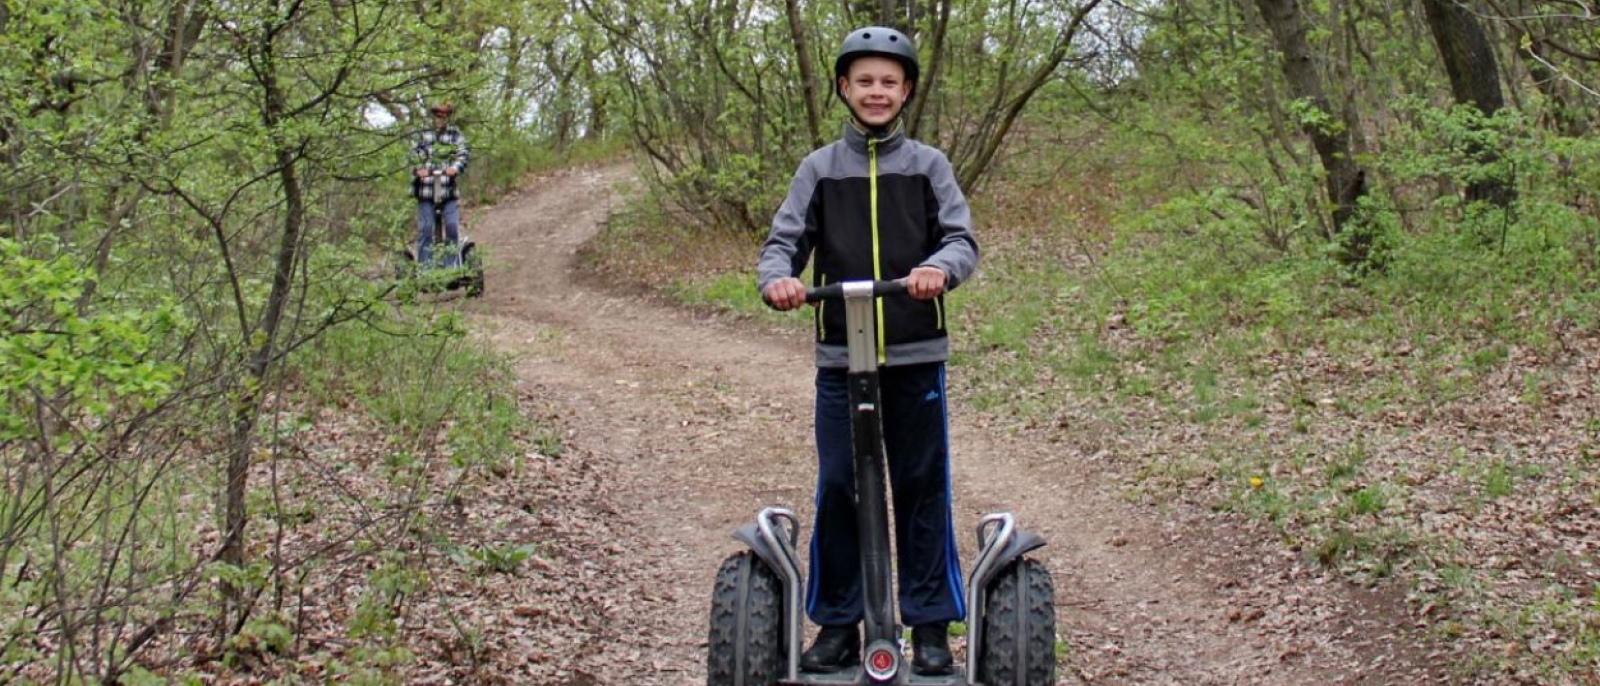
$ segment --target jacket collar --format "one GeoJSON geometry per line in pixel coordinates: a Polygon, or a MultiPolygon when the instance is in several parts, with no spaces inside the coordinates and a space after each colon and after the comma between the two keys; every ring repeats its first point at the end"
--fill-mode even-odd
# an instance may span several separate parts
{"type": "Polygon", "coordinates": [[[893,151],[905,140],[903,120],[898,118],[881,130],[869,131],[852,117],[846,122],[843,139],[850,149],[862,154],[868,154],[868,140],[876,140],[876,150],[881,154],[893,151]]]}

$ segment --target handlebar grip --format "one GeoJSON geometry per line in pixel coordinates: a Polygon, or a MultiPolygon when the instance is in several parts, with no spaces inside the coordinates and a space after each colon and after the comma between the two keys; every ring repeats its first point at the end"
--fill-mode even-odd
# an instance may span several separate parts
{"type": "MultiPolygon", "coordinates": [[[[807,289],[805,299],[807,303],[815,303],[823,300],[840,299],[844,297],[846,282],[835,282],[837,283],[807,289]]],[[[875,297],[902,294],[907,290],[905,282],[901,280],[886,281],[878,280],[872,282],[872,295],[875,297]]]]}

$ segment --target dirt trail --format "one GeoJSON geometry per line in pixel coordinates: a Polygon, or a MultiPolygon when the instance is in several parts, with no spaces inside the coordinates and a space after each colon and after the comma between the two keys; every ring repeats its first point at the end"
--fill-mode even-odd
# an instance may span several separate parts
{"type": "MultiPolygon", "coordinates": [[[[557,683],[630,685],[703,683],[707,604],[714,569],[737,546],[727,534],[766,504],[787,504],[809,522],[814,463],[810,437],[811,363],[809,340],[760,332],[637,297],[583,287],[573,273],[574,253],[620,205],[633,174],[627,165],[565,172],[542,180],[477,219],[475,237],[491,250],[487,296],[470,307],[482,315],[497,345],[515,357],[520,384],[564,430],[565,452],[546,477],[583,480],[585,497],[548,504],[548,518],[584,522],[577,532],[550,524],[546,530],[561,539],[550,565],[566,569],[571,618],[562,665],[546,666],[557,683]]],[[[1071,647],[1059,677],[1061,684],[1433,684],[1426,653],[1404,632],[1409,623],[1394,598],[1324,579],[1262,535],[1212,520],[1206,513],[1157,511],[1120,500],[1119,488],[1070,446],[995,431],[962,407],[962,371],[951,369],[956,517],[964,564],[973,560],[973,527],[984,512],[1007,509],[1050,542],[1041,554],[1055,577],[1060,635],[1071,647]]]]}

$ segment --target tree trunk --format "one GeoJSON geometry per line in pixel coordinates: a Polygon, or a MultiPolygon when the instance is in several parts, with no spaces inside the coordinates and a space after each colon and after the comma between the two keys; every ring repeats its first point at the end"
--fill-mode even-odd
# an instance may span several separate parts
{"type": "Polygon", "coordinates": [[[932,96],[936,89],[943,64],[951,4],[950,0],[938,0],[937,12],[929,44],[922,46],[922,52],[928,56],[927,62],[913,96],[911,109],[906,118],[907,132],[912,137],[918,137],[921,129],[920,125],[932,96]]]}
{"type": "Polygon", "coordinates": [[[522,36],[514,26],[507,30],[506,51],[504,58],[506,65],[501,83],[500,102],[502,125],[510,129],[516,128],[520,123],[521,115],[517,107],[517,94],[522,76],[522,62],[533,39],[522,36]]]}
{"type": "Polygon", "coordinates": [[[162,51],[155,59],[155,71],[173,78],[169,81],[155,80],[149,94],[148,109],[169,116],[174,105],[174,93],[170,83],[175,83],[182,67],[189,53],[198,41],[201,32],[209,17],[202,7],[190,0],[174,0],[170,8],[163,37],[162,51]]]}
{"type": "MultiPolygon", "coordinates": [[[[1256,4],[1282,55],[1282,71],[1295,98],[1307,102],[1323,117],[1302,117],[1301,129],[1310,137],[1326,174],[1326,189],[1333,208],[1333,223],[1336,234],[1352,229],[1358,201],[1366,192],[1365,173],[1354,161],[1350,132],[1356,124],[1346,115],[1339,115],[1331,106],[1308,39],[1310,30],[1296,0],[1256,0],[1256,4]]],[[[1372,238],[1364,232],[1353,232],[1347,237],[1342,258],[1346,263],[1363,263],[1369,258],[1372,238]]]]}
{"type": "MultiPolygon", "coordinates": [[[[1422,0],[1425,16],[1450,80],[1454,97],[1458,103],[1473,106],[1487,118],[1504,108],[1504,98],[1500,87],[1497,61],[1486,32],[1470,10],[1454,0],[1422,0]]],[[[1503,208],[1510,205],[1516,198],[1516,192],[1505,179],[1491,178],[1470,181],[1466,189],[1467,202],[1486,201],[1503,208]]],[[[1467,151],[1479,165],[1491,165],[1499,160],[1499,152],[1472,142],[1467,151]]]]}
{"type": "MultiPolygon", "coordinates": [[[[811,138],[812,147],[821,147],[823,140],[821,130],[821,113],[818,90],[819,83],[812,55],[806,36],[806,31],[799,7],[799,0],[786,0],[786,9],[802,83],[802,92],[806,111],[808,132],[811,138]]],[[[834,91],[830,86],[829,93],[834,91]]],[[[830,71],[830,85],[832,80],[830,71]]]]}
{"type": "Polygon", "coordinates": [[[609,105],[608,96],[609,92],[603,84],[601,78],[594,67],[597,60],[596,51],[589,38],[585,36],[582,40],[582,71],[585,77],[589,103],[587,110],[588,122],[583,135],[584,139],[594,141],[603,140],[606,134],[609,105]]]}
{"type": "MultiPolygon", "coordinates": [[[[277,356],[276,337],[289,300],[305,217],[304,197],[297,171],[298,152],[286,142],[278,144],[275,157],[284,205],[283,225],[274,259],[274,272],[266,304],[254,326],[244,336],[249,351],[245,359],[245,377],[234,404],[227,456],[224,502],[224,542],[217,556],[220,561],[239,569],[245,565],[245,530],[248,519],[247,501],[249,469],[254,442],[254,432],[272,363],[277,356]]],[[[272,31],[266,31],[256,74],[263,93],[262,123],[269,130],[277,130],[288,112],[287,100],[277,76],[272,31]]],[[[221,638],[225,639],[241,628],[248,614],[248,606],[239,587],[229,581],[222,585],[223,605],[219,629],[221,638]]]]}
{"type": "Polygon", "coordinates": [[[564,106],[559,112],[553,124],[554,130],[553,134],[555,147],[558,152],[564,152],[568,150],[572,141],[572,132],[576,122],[575,114],[571,108],[564,106]]]}
{"type": "Polygon", "coordinates": [[[909,37],[914,39],[914,28],[908,20],[908,9],[915,0],[848,0],[846,4],[848,18],[852,21],[851,29],[868,24],[892,27],[903,32],[909,37]]]}

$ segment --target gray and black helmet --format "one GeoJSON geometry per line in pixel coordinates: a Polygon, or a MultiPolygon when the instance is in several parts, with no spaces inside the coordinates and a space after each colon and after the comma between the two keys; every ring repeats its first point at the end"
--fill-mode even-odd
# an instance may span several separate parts
{"type": "Polygon", "coordinates": [[[835,61],[834,70],[834,82],[836,94],[842,97],[837,81],[847,75],[850,64],[856,59],[867,56],[880,56],[890,58],[900,62],[906,72],[907,82],[912,85],[914,94],[920,70],[916,49],[904,34],[893,28],[874,26],[855,30],[847,36],[835,61]]]}

